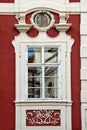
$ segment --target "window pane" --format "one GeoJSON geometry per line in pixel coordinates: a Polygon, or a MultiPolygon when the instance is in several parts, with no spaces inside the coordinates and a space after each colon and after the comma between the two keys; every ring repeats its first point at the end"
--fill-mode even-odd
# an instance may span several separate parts
{"type": "Polygon", "coordinates": [[[58,98],[58,89],[50,87],[49,88],[45,88],[45,98],[58,98]]]}
{"type": "Polygon", "coordinates": [[[34,20],[35,24],[40,27],[46,27],[51,23],[51,19],[50,15],[49,15],[45,12],[42,12],[38,13],[36,16],[35,14],[34,20]]]}
{"type": "Polygon", "coordinates": [[[58,48],[45,48],[45,63],[58,63],[58,48]]]}
{"type": "Polygon", "coordinates": [[[41,93],[40,95],[41,91],[41,88],[29,88],[28,91],[28,98],[41,98],[41,93]]]}
{"type": "Polygon", "coordinates": [[[28,63],[41,63],[41,49],[39,48],[28,48],[28,63]]]}
{"type": "Polygon", "coordinates": [[[42,72],[40,67],[28,67],[28,97],[31,98],[40,98],[41,97],[41,93],[42,79],[41,81],[42,72]]]}
{"type": "Polygon", "coordinates": [[[37,48],[33,47],[35,48],[28,48],[28,64],[29,62],[28,67],[28,98],[58,98],[58,92],[59,94],[58,89],[58,68],[59,64],[58,63],[58,55],[59,57],[58,50],[59,52],[58,48],[51,48],[53,47],[47,48],[49,47],[45,48],[46,47],[41,48],[37,48]],[[31,64],[32,62],[32,66],[31,64]],[[38,64],[39,63],[41,64],[38,64]]]}
{"type": "Polygon", "coordinates": [[[49,77],[47,76],[51,77],[49,76],[56,77],[57,77],[58,73],[58,66],[56,67],[45,67],[45,77],[49,77]]]}
{"type": "Polygon", "coordinates": [[[58,96],[57,91],[58,93],[58,88],[57,90],[58,86],[58,67],[46,67],[45,70],[45,97],[48,98],[57,98],[58,96]]]}

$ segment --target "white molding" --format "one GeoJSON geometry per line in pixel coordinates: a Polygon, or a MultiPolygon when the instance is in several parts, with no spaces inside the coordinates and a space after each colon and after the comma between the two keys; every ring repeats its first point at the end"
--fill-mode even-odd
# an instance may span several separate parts
{"type": "Polygon", "coordinates": [[[87,58],[87,45],[81,45],[81,50],[80,48],[81,54],[80,56],[83,60],[83,58],[87,58]]]}
{"type": "Polygon", "coordinates": [[[32,25],[31,24],[21,23],[22,24],[18,23],[20,24],[15,24],[15,26],[19,32],[27,32],[29,29],[30,31],[30,29],[32,25]]]}
{"type": "MultiPolygon", "coordinates": [[[[84,22],[86,23],[82,23],[80,29],[80,34],[83,35],[87,35],[87,21],[84,22]]],[[[85,16],[86,18],[86,15],[85,16]]]]}
{"type": "MultiPolygon", "coordinates": [[[[74,42],[74,40],[64,32],[60,32],[58,36],[54,38],[48,37],[46,33],[44,32],[39,32],[39,34],[37,37],[33,38],[28,36],[26,33],[25,27],[24,29],[25,31],[21,31],[19,35],[15,37],[14,41],[12,42],[15,48],[16,58],[16,94],[15,105],[17,110],[16,113],[16,120],[19,122],[16,122],[16,130],[19,130],[19,126],[20,127],[23,129],[27,130],[27,128],[24,124],[25,120],[25,110],[28,109],[34,109],[49,108],[49,106],[52,108],[54,108],[54,104],[57,109],[61,108],[59,109],[63,112],[62,115],[62,119],[61,117],[62,122],[60,127],[58,128],[55,127],[55,130],[57,129],[61,130],[64,129],[68,130],[72,130],[71,125],[71,108],[72,104],[71,99],[71,72],[70,63],[71,48],[74,42]],[[38,101],[34,101],[32,100],[31,102],[27,101],[24,92],[25,84],[24,80],[25,80],[24,76],[23,76],[25,72],[24,68],[25,66],[25,47],[28,45],[34,46],[32,45],[38,46],[43,45],[47,45],[48,42],[48,45],[60,45],[62,48],[62,56],[61,58],[63,62],[62,65],[62,76],[62,87],[63,85],[62,94],[63,92],[62,98],[63,96],[62,100],[59,101],[55,100],[52,103],[52,99],[51,102],[49,100],[45,102],[41,101],[37,100],[38,101]],[[22,124],[21,123],[21,118],[23,119],[22,124]],[[70,123],[67,122],[70,121],[70,123]],[[34,105],[37,104],[39,105],[34,105]],[[33,101],[33,105],[32,103],[33,101]],[[43,102],[43,106],[42,103],[43,102]],[[67,120],[66,118],[67,116],[67,120]]],[[[20,22],[19,25],[20,27],[20,22]]],[[[29,129],[31,130],[31,128],[29,129]]],[[[40,130],[40,127],[39,128],[40,130]]],[[[41,128],[42,130],[42,127],[41,128]]],[[[44,127],[43,128],[44,130],[44,127]]]]}
{"type": "Polygon", "coordinates": [[[56,24],[54,25],[57,31],[58,30],[60,32],[65,32],[69,30],[72,24],[60,23],[58,24],[56,24]]]}
{"type": "Polygon", "coordinates": [[[84,11],[81,11],[81,6],[80,2],[72,2],[70,3],[69,4],[69,8],[68,12],[70,12],[70,14],[80,14],[84,11]]]}
{"type": "Polygon", "coordinates": [[[14,15],[15,13],[14,7],[14,3],[0,3],[0,15],[14,15]]]}
{"type": "Polygon", "coordinates": [[[82,117],[82,130],[87,130],[87,103],[84,103],[84,101],[81,105],[82,111],[81,115],[82,117]]]}
{"type": "Polygon", "coordinates": [[[0,15],[19,15],[21,12],[26,14],[33,11],[37,10],[38,7],[38,10],[41,10],[41,8],[44,9],[56,12],[57,13],[59,12],[60,13],[64,12],[70,14],[80,14],[81,12],[85,12],[87,11],[83,9],[85,8],[81,9],[81,3],[77,2],[74,2],[70,3],[66,1],[66,3],[64,2],[65,0],[62,2],[62,1],[60,2],[56,0],[54,1],[56,2],[48,0],[47,0],[43,2],[43,0],[37,0],[37,2],[33,0],[34,1],[30,1],[24,2],[23,0],[23,2],[18,0],[13,3],[0,3],[0,15]]]}

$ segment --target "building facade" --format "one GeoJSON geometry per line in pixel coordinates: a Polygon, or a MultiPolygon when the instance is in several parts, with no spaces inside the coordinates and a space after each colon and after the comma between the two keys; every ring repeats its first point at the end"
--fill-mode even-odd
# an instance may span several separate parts
{"type": "Polygon", "coordinates": [[[0,69],[1,67],[0,76],[0,93],[1,97],[0,99],[1,103],[0,108],[0,130],[46,130],[50,129],[61,130],[87,130],[87,67],[87,47],[86,43],[87,35],[87,21],[86,23],[87,7],[86,8],[87,0],[53,0],[34,0],[30,1],[26,0],[0,0],[0,69]]]}

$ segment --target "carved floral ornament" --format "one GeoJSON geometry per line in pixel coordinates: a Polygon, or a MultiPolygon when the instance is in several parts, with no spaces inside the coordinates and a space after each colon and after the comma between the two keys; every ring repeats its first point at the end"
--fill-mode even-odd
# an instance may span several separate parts
{"type": "Polygon", "coordinates": [[[59,110],[26,110],[26,126],[60,126],[61,124],[61,111],[59,110]]]}
{"type": "Polygon", "coordinates": [[[25,22],[25,18],[24,14],[21,14],[20,17],[19,24],[15,24],[15,25],[18,31],[19,29],[19,32],[27,32],[33,25],[35,29],[36,27],[36,29],[41,32],[45,32],[51,28],[51,27],[55,27],[56,30],[61,32],[65,32],[71,27],[71,23],[67,23],[67,17],[66,19],[67,15],[69,19],[69,15],[64,14],[66,13],[59,14],[59,16],[60,20],[58,24],[55,24],[55,20],[53,14],[48,11],[42,10],[41,11],[37,11],[33,13],[30,19],[31,23],[32,24],[26,24],[25,22]]]}

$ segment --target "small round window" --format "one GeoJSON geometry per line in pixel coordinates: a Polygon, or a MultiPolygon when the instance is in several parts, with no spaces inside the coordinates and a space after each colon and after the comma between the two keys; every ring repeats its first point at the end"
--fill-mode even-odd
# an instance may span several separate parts
{"type": "Polygon", "coordinates": [[[51,22],[51,18],[49,14],[48,16],[48,14],[44,12],[42,12],[38,13],[38,14],[34,16],[34,22],[37,26],[41,27],[45,27],[49,26],[51,22]]]}
{"type": "Polygon", "coordinates": [[[32,16],[31,21],[34,27],[39,30],[45,31],[49,29],[54,23],[55,21],[52,14],[46,11],[37,11],[39,12],[35,12],[32,16]]]}

